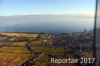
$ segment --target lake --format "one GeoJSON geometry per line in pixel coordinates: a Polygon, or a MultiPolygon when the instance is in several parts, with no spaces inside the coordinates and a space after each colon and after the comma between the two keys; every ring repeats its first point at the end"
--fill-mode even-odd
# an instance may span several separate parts
{"type": "Polygon", "coordinates": [[[80,18],[62,17],[44,17],[40,16],[42,17],[38,16],[39,17],[35,16],[37,17],[33,16],[19,16],[21,17],[17,16],[13,16],[15,17],[9,16],[11,17],[0,17],[0,32],[5,32],[3,31],[10,32],[45,32],[58,33],[73,32],[81,32],[85,30],[83,29],[87,29],[88,31],[93,29],[94,25],[94,18],[82,18],[84,17],[80,18]]]}

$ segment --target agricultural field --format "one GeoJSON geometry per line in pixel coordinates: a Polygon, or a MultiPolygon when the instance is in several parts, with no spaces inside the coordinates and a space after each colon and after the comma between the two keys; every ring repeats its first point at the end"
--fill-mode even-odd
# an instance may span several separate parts
{"type": "Polygon", "coordinates": [[[5,32],[1,32],[0,34],[8,36],[14,36],[18,37],[22,36],[31,37],[37,37],[39,35],[37,34],[33,34],[21,33],[12,33],[14,32],[10,33],[12,32],[7,33],[5,32]]]}
{"type": "MultiPolygon", "coordinates": [[[[73,49],[69,47],[64,47],[62,44],[60,47],[54,46],[53,42],[54,36],[53,36],[46,34],[41,35],[37,34],[33,34],[17,33],[0,33],[1,37],[0,35],[0,40],[1,44],[2,44],[4,45],[0,45],[0,66],[28,66],[28,64],[31,64],[31,66],[49,66],[47,65],[56,66],[77,66],[73,63],[74,64],[61,64],[63,63],[59,64],[56,64],[50,63],[50,58],[54,57],[57,58],[63,58],[61,59],[65,58],[66,59],[71,58],[75,59],[74,54],[75,56],[74,51],[73,49]],[[33,61],[35,57],[36,61],[33,61]]],[[[93,53],[91,51],[87,51],[89,52],[84,53],[86,57],[92,58],[93,57],[93,53]]]]}
{"type": "Polygon", "coordinates": [[[0,48],[0,66],[14,66],[16,65],[20,66],[22,63],[23,62],[28,59],[30,55],[28,50],[23,47],[4,47],[0,48]]]}

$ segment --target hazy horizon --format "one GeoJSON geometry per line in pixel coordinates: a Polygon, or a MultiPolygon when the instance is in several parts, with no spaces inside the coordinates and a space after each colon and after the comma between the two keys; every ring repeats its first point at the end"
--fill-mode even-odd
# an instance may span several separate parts
{"type": "Polygon", "coordinates": [[[58,33],[65,32],[71,32],[84,31],[84,29],[91,30],[93,29],[94,25],[94,18],[93,18],[95,14],[95,0],[0,0],[0,31],[10,31],[33,32],[54,32],[58,33]]]}
{"type": "Polygon", "coordinates": [[[7,32],[11,31],[9,32],[45,32],[58,33],[73,32],[83,32],[85,28],[86,29],[88,30],[88,31],[93,29],[94,25],[94,18],[89,18],[79,17],[81,18],[77,17],[73,18],[69,16],[56,16],[50,15],[52,16],[48,15],[44,16],[31,15],[27,16],[27,15],[25,16],[16,16],[0,17],[0,23],[1,21],[0,27],[1,25],[0,29],[1,33],[3,31],[7,32]]]}

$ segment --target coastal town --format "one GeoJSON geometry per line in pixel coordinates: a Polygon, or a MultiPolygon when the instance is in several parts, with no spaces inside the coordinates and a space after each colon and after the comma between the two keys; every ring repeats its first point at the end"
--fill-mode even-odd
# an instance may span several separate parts
{"type": "MultiPolygon", "coordinates": [[[[70,66],[79,66],[80,64],[76,63],[70,64],[63,64],[65,63],[58,64],[50,63],[50,58],[62,58],[60,59],[66,58],[79,59],[83,57],[89,58],[93,58],[93,34],[90,30],[90,32],[86,31],[82,32],[78,32],[66,33],[57,34],[45,32],[41,33],[33,33],[17,32],[1,32],[0,35],[0,66],[62,66],[60,65],[67,66],[65,65],[70,66]]],[[[80,65],[82,66],[86,66],[88,65],[92,66],[92,64],[88,63],[86,64],[84,63],[80,65]]]]}

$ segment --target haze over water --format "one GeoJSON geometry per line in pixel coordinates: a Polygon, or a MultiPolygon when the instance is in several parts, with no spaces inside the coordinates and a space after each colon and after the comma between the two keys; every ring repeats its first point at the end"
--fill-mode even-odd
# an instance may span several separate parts
{"type": "Polygon", "coordinates": [[[95,9],[95,0],[0,0],[0,32],[31,32],[50,32],[57,33],[74,32],[81,32],[85,30],[83,29],[87,29],[88,31],[93,29],[94,24],[94,18],[91,17],[94,17],[95,9]]]}
{"type": "Polygon", "coordinates": [[[94,20],[91,16],[91,18],[87,18],[83,17],[81,18],[77,17],[79,18],[75,17],[77,18],[73,17],[75,18],[71,17],[73,18],[66,16],[48,16],[50,15],[46,16],[40,16],[33,15],[29,16],[5,16],[7,17],[3,16],[5,17],[2,16],[0,19],[0,32],[39,32],[37,33],[41,32],[45,32],[58,33],[74,32],[83,32],[85,28],[86,29],[88,30],[88,31],[93,29],[94,25],[94,20]]]}

